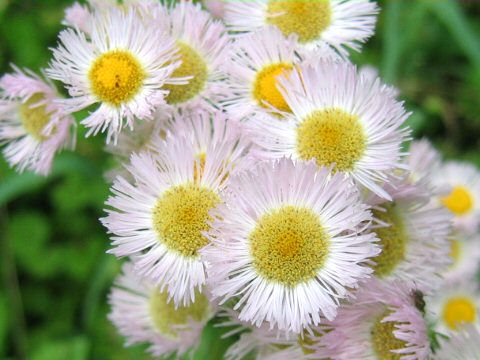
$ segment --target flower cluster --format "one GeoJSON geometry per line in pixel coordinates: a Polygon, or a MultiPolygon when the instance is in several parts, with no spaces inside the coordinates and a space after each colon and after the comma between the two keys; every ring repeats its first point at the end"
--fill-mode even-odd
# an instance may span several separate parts
{"type": "Polygon", "coordinates": [[[102,222],[111,238],[111,254],[127,260],[110,294],[111,319],[128,344],[146,343],[154,356],[192,353],[211,318],[237,340],[226,353],[227,359],[241,359],[251,353],[259,359],[472,359],[478,357],[480,298],[475,279],[480,258],[478,231],[480,219],[480,173],[470,164],[444,161],[427,140],[412,141],[406,122],[410,114],[398,97],[399,90],[382,82],[372,68],[359,69],[349,60],[349,51],[358,51],[373,33],[379,8],[375,2],[335,0],[207,1],[204,8],[187,0],[169,6],[153,0],[125,0],[121,3],[95,0],[68,7],[51,61],[42,78],[18,67],[0,79],[0,140],[6,160],[18,169],[48,174],[56,151],[74,144],[75,112],[88,109],[80,122],[89,135],[106,134],[106,149],[119,163],[105,175],[113,183],[102,222]],[[69,96],[61,97],[50,80],[61,82],[69,96]]]}

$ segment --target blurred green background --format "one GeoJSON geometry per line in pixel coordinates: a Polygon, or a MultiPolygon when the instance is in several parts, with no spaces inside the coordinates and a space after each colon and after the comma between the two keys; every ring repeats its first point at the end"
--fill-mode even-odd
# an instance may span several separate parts
{"type": "MultiPolygon", "coordinates": [[[[17,175],[0,159],[0,266],[2,284],[0,292],[0,358],[45,360],[68,359],[145,359],[142,346],[124,350],[123,341],[106,318],[108,310],[106,297],[113,278],[118,273],[120,262],[105,253],[109,245],[108,237],[98,220],[108,193],[108,185],[101,175],[113,162],[103,150],[103,137],[84,139],[84,131],[79,127],[76,152],[65,152],[56,159],[52,175],[45,179],[28,173],[17,175]]],[[[398,87],[407,108],[414,112],[408,121],[416,138],[427,136],[441,150],[445,157],[468,160],[480,165],[480,3],[445,1],[387,1],[379,3],[382,8],[376,34],[360,54],[352,54],[353,61],[360,65],[369,64],[378,68],[385,81],[398,87]]],[[[0,0],[0,74],[9,71],[9,62],[37,71],[48,64],[50,54],[49,47],[55,46],[57,34],[62,27],[63,10],[72,1],[50,0],[0,0]]],[[[229,342],[219,339],[220,331],[209,324],[195,359],[219,359],[229,342]]]]}

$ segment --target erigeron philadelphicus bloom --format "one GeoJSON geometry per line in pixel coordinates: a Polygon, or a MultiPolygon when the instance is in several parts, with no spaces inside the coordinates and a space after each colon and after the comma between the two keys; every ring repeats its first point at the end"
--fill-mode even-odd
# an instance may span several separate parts
{"type": "Polygon", "coordinates": [[[466,235],[460,232],[456,231],[448,237],[450,244],[450,250],[449,255],[452,263],[446,267],[442,273],[443,278],[449,282],[464,281],[469,278],[473,280],[479,269],[480,265],[480,238],[478,234],[472,235],[466,235]]]}
{"type": "Polygon", "coordinates": [[[54,155],[60,150],[66,147],[74,147],[74,134],[71,130],[75,120],[55,102],[60,98],[53,84],[45,81],[29,70],[22,71],[14,66],[15,71],[0,78],[0,145],[4,145],[3,154],[10,165],[14,167],[19,171],[30,170],[40,174],[47,175],[50,171],[54,155]]]}
{"type": "Polygon", "coordinates": [[[330,166],[334,164],[334,171],[340,171],[360,185],[387,199],[392,198],[378,183],[388,181],[388,176],[396,170],[408,167],[402,161],[403,154],[401,146],[408,133],[408,129],[402,127],[408,116],[402,104],[393,97],[390,87],[382,84],[379,79],[367,78],[356,73],[356,67],[346,62],[328,62],[320,61],[314,66],[297,66],[289,75],[278,78],[281,92],[293,114],[286,114],[286,121],[278,121],[273,128],[270,120],[260,116],[252,119],[251,125],[258,133],[256,139],[266,158],[291,157],[303,160],[315,160],[318,166],[330,166]]]}
{"type": "Polygon", "coordinates": [[[125,122],[132,129],[135,118],[144,119],[151,118],[155,109],[165,104],[165,97],[168,93],[164,86],[168,83],[185,83],[186,79],[171,78],[172,73],[180,64],[173,39],[156,27],[141,21],[137,12],[132,9],[122,10],[111,6],[106,12],[92,12],[91,17],[92,32],[88,35],[76,29],[66,29],[59,34],[59,46],[53,49],[53,59],[47,72],[50,77],[64,83],[71,97],[62,101],[62,106],[68,111],[77,111],[95,104],[97,108],[80,122],[88,128],[87,135],[107,131],[107,144],[113,137],[114,143],[125,122]]]}
{"type": "Polygon", "coordinates": [[[422,299],[417,298],[421,295],[410,284],[399,282],[385,283],[374,279],[360,287],[351,303],[346,304],[341,307],[337,317],[329,323],[332,327],[332,331],[327,332],[317,339],[314,344],[315,350],[313,357],[318,359],[331,358],[337,360],[423,360],[428,359],[431,354],[426,322],[423,317],[422,299]]]}
{"type": "Polygon", "coordinates": [[[450,332],[458,331],[463,325],[474,324],[479,325],[480,293],[477,283],[472,281],[472,279],[462,279],[462,281],[456,282],[446,282],[445,285],[433,294],[427,296],[425,300],[431,312],[432,318],[436,331],[446,335],[450,332]]]}
{"type": "Polygon", "coordinates": [[[450,335],[448,339],[443,338],[439,338],[440,348],[436,350],[434,358],[436,360],[476,360],[480,359],[480,330],[479,326],[470,325],[462,327],[461,331],[448,334],[450,335]]]}
{"type": "MultiPolygon", "coordinates": [[[[325,45],[315,52],[302,52],[294,36],[284,37],[279,30],[271,25],[262,30],[245,36],[232,44],[229,54],[229,58],[224,65],[225,71],[228,75],[226,81],[231,92],[230,98],[224,101],[227,111],[234,117],[240,119],[248,119],[260,114],[269,113],[279,118],[282,113],[291,111],[278,88],[277,77],[282,74],[289,75],[294,66],[307,59],[314,61],[321,59],[337,60],[339,56],[325,45]]],[[[275,117],[269,121],[276,121],[275,117]]]]}
{"type": "Polygon", "coordinates": [[[262,1],[231,1],[225,2],[225,11],[224,20],[231,30],[240,32],[262,30],[265,26],[274,25],[286,36],[296,34],[303,45],[311,47],[323,42],[327,43],[345,56],[348,54],[346,48],[360,50],[361,44],[373,35],[378,7],[375,2],[363,1],[349,1],[327,0],[322,1],[298,0],[290,0],[284,1],[280,0],[262,1]]]}
{"type": "Polygon", "coordinates": [[[177,107],[194,109],[203,108],[211,109],[217,107],[218,100],[227,95],[227,90],[222,80],[226,77],[220,69],[221,63],[225,60],[227,46],[229,39],[224,25],[219,21],[215,20],[205,11],[201,9],[200,5],[189,2],[180,2],[174,6],[168,8],[160,4],[152,9],[152,26],[158,26],[175,40],[181,62],[180,66],[173,72],[172,76],[180,78],[188,78],[188,85],[168,84],[164,87],[170,92],[165,99],[168,104],[177,107]]]}
{"type": "Polygon", "coordinates": [[[417,187],[409,183],[407,179],[391,179],[389,184],[384,187],[392,197],[392,201],[388,202],[378,196],[372,195],[365,201],[373,207],[373,213],[374,221],[371,225],[369,231],[374,231],[377,235],[382,252],[372,260],[376,263],[373,266],[375,274],[380,279],[388,281],[394,279],[414,282],[423,291],[429,291],[438,287],[442,280],[440,275],[451,262],[449,257],[450,247],[448,237],[451,231],[451,216],[445,209],[429,205],[430,200],[422,187],[417,187]]]}
{"type": "Polygon", "coordinates": [[[331,174],[328,168],[318,169],[314,163],[296,163],[289,159],[282,159],[277,161],[261,163],[251,172],[244,172],[230,178],[225,206],[217,208],[209,235],[211,244],[200,251],[209,265],[207,269],[212,295],[234,301],[234,310],[239,310],[239,319],[259,326],[265,321],[270,322],[270,327],[300,333],[303,329],[321,322],[322,316],[332,320],[336,315],[340,300],[346,297],[359,280],[368,277],[373,270],[363,263],[379,253],[374,234],[360,234],[371,217],[367,207],[360,203],[357,189],[340,174],[331,174]]]}
{"type": "Polygon", "coordinates": [[[207,9],[214,17],[219,19],[223,19],[225,11],[225,2],[221,0],[208,0],[203,2],[203,4],[207,9]]]}
{"type": "Polygon", "coordinates": [[[127,169],[135,180],[132,184],[122,177],[117,178],[112,187],[113,194],[106,203],[111,209],[107,210],[108,216],[101,220],[111,234],[113,247],[109,252],[119,256],[135,256],[134,261],[135,266],[140,275],[148,277],[163,290],[165,288],[177,304],[187,304],[194,299],[196,289],[202,287],[205,282],[205,265],[197,252],[210,241],[202,234],[210,228],[210,211],[222,203],[222,193],[228,177],[242,168],[241,161],[247,161],[244,152],[237,149],[246,143],[241,132],[231,123],[219,118],[212,119],[206,118],[212,125],[210,134],[215,141],[210,142],[204,152],[200,153],[194,143],[195,134],[190,133],[182,135],[168,136],[166,140],[155,141],[155,151],[132,155],[127,169]]]}
{"type": "Polygon", "coordinates": [[[439,198],[440,203],[444,205],[454,216],[454,226],[459,229],[469,234],[475,233],[478,229],[480,222],[480,172],[472,164],[451,161],[443,164],[433,178],[434,184],[441,188],[449,187],[449,192],[439,198]]]}
{"type": "Polygon", "coordinates": [[[126,346],[142,343],[148,344],[148,351],[155,356],[167,356],[175,353],[177,357],[193,351],[198,344],[203,330],[209,319],[213,317],[216,310],[214,305],[210,303],[208,295],[197,292],[195,302],[185,306],[175,306],[173,302],[168,300],[168,294],[144,278],[137,275],[131,263],[127,263],[123,265],[122,273],[116,280],[115,284],[110,293],[109,300],[111,307],[109,318],[119,331],[126,339],[126,346]]]}
{"type": "Polygon", "coordinates": [[[249,354],[253,354],[257,359],[270,360],[305,360],[309,359],[312,353],[313,339],[331,329],[323,326],[314,328],[310,332],[305,331],[301,334],[287,333],[280,331],[272,331],[267,323],[263,323],[258,327],[247,322],[239,320],[237,312],[229,308],[224,307],[216,314],[221,318],[225,317],[228,319],[222,322],[218,325],[230,329],[222,336],[226,338],[238,334],[238,340],[231,345],[226,352],[224,357],[228,360],[242,360],[249,354]]]}

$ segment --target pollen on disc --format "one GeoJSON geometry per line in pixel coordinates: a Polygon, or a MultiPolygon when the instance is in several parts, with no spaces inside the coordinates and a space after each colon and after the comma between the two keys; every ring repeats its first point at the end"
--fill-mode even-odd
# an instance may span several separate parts
{"type": "Polygon", "coordinates": [[[400,360],[405,354],[394,353],[391,351],[405,348],[408,345],[403,341],[395,337],[394,332],[396,330],[396,325],[401,325],[399,323],[388,321],[381,321],[390,313],[387,311],[377,318],[371,329],[371,339],[374,352],[379,360],[400,360]]]}
{"type": "Polygon", "coordinates": [[[187,257],[193,257],[197,256],[197,251],[208,244],[208,240],[202,233],[210,229],[209,223],[212,219],[209,213],[220,201],[219,196],[212,190],[192,183],[188,184],[175,186],[164,193],[158,200],[153,210],[153,226],[159,236],[159,241],[163,243],[166,247],[187,257]]]}
{"type": "Polygon", "coordinates": [[[164,291],[154,290],[150,296],[150,314],[154,325],[157,331],[166,336],[173,338],[178,338],[178,326],[187,325],[191,320],[199,322],[205,320],[209,314],[209,302],[205,295],[197,291],[195,295],[195,301],[187,306],[180,306],[176,308],[172,299],[169,301],[167,292],[164,291]]]}
{"type": "Polygon", "coordinates": [[[94,62],[89,71],[88,75],[93,93],[98,97],[100,101],[116,106],[126,103],[139,93],[145,78],[145,74],[142,66],[136,58],[128,51],[114,50],[105,53],[99,56],[94,62]]]}
{"type": "Polygon", "coordinates": [[[45,98],[39,93],[30,97],[25,103],[21,104],[19,109],[21,122],[24,129],[34,138],[39,141],[43,141],[48,138],[41,133],[45,127],[51,119],[46,109],[46,105],[33,106],[45,98]]]}
{"type": "Polygon", "coordinates": [[[477,318],[477,312],[475,303],[470,299],[466,297],[459,296],[449,299],[444,306],[443,312],[442,316],[444,321],[450,329],[455,330],[462,324],[475,322],[477,318]]]}
{"type": "Polygon", "coordinates": [[[173,72],[172,77],[183,77],[192,76],[192,78],[188,80],[188,83],[183,85],[176,85],[168,84],[163,87],[170,92],[166,98],[166,99],[169,104],[180,104],[192,99],[200,93],[204,89],[208,76],[208,69],[204,59],[197,51],[190,46],[182,42],[178,42],[177,46],[179,50],[181,65],[173,72]]]}
{"type": "Polygon", "coordinates": [[[310,209],[292,206],[285,206],[265,214],[259,218],[253,231],[249,234],[250,248],[254,268],[267,279],[287,285],[294,285],[314,278],[319,270],[324,264],[329,252],[329,237],[316,215],[310,209]]]}
{"type": "Polygon", "coordinates": [[[253,86],[253,95],[258,104],[262,107],[267,108],[271,106],[279,110],[286,112],[291,112],[290,108],[286,102],[283,96],[278,89],[277,84],[278,86],[277,78],[281,75],[288,75],[293,68],[292,64],[282,63],[268,65],[257,73],[253,86]]]}
{"type": "Polygon", "coordinates": [[[395,204],[384,206],[385,211],[375,210],[373,212],[374,217],[389,225],[388,226],[376,228],[375,231],[379,239],[379,244],[383,251],[372,260],[377,264],[373,267],[377,276],[382,277],[387,276],[392,273],[401,261],[405,259],[406,249],[409,239],[402,216],[398,208],[395,204]]]}
{"type": "Polygon", "coordinates": [[[273,0],[268,2],[267,9],[267,17],[266,21],[270,24],[277,26],[285,36],[292,34],[297,34],[301,43],[307,43],[318,39],[326,28],[331,24],[332,12],[330,1],[326,0],[314,1],[316,0],[273,0]]]}
{"type": "Polygon", "coordinates": [[[457,186],[453,188],[450,194],[442,198],[442,202],[450,211],[456,215],[462,215],[466,214],[472,210],[473,206],[473,199],[471,194],[469,190],[462,186],[457,186]]]}
{"type": "Polygon", "coordinates": [[[363,156],[366,146],[366,139],[363,128],[357,116],[336,108],[330,108],[328,109],[315,111],[305,118],[301,122],[297,129],[297,152],[302,159],[307,160],[314,159],[319,166],[329,166],[336,163],[334,170],[343,171],[352,171],[359,159],[363,156]]]}

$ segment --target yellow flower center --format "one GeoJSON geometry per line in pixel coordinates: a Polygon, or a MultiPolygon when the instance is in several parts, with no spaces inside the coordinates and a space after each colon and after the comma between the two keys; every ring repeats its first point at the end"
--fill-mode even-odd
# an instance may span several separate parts
{"type": "Polygon", "coordinates": [[[273,281],[292,286],[311,279],[315,277],[318,271],[323,265],[328,254],[329,244],[329,238],[315,213],[308,209],[291,206],[284,206],[262,216],[249,236],[250,246],[250,252],[253,259],[253,267],[264,277],[273,281]]]}
{"type": "Polygon", "coordinates": [[[450,239],[450,252],[449,254],[452,260],[452,262],[451,266],[453,266],[459,262],[461,255],[461,250],[462,252],[461,245],[461,244],[459,240],[455,239],[451,238],[453,239],[450,239]]]}
{"type": "Polygon", "coordinates": [[[442,202],[444,206],[448,208],[450,211],[456,215],[463,215],[470,212],[473,207],[473,198],[469,190],[462,186],[456,186],[449,195],[442,198],[442,202]]]}
{"type": "Polygon", "coordinates": [[[177,42],[180,58],[182,62],[180,66],[173,72],[172,77],[177,77],[194,76],[184,85],[174,85],[168,84],[164,86],[165,89],[170,91],[166,99],[168,103],[173,105],[180,104],[192,99],[204,89],[208,76],[208,69],[204,59],[198,52],[188,45],[182,42],[177,42]]]}
{"type": "Polygon", "coordinates": [[[197,257],[197,251],[208,244],[208,240],[201,233],[210,229],[209,223],[212,219],[208,212],[220,202],[219,196],[215,192],[210,189],[189,183],[189,184],[174,186],[163,194],[158,200],[153,211],[153,226],[159,235],[159,239],[166,247],[183,255],[189,257],[197,257]]]}
{"type": "Polygon", "coordinates": [[[356,163],[362,156],[365,150],[366,144],[366,140],[363,129],[357,116],[347,113],[342,110],[335,108],[315,111],[303,120],[297,129],[297,151],[300,157],[305,160],[315,159],[318,166],[328,166],[335,163],[335,170],[342,171],[352,171],[356,163]]]}
{"type": "Polygon", "coordinates": [[[178,330],[174,327],[177,325],[184,325],[189,323],[189,321],[196,321],[198,322],[206,320],[210,315],[209,300],[202,294],[196,291],[194,302],[188,306],[179,306],[176,310],[173,301],[167,302],[168,296],[166,292],[156,290],[152,292],[150,299],[150,314],[155,328],[158,332],[171,338],[178,338],[178,330]]]}
{"type": "Polygon", "coordinates": [[[27,133],[35,139],[40,142],[45,141],[48,137],[42,134],[43,129],[47,125],[51,118],[50,117],[46,110],[46,106],[44,105],[33,107],[31,106],[44,99],[44,95],[40,93],[36,93],[29,98],[25,103],[21,104],[19,109],[21,122],[23,127],[27,133]]]}
{"type": "Polygon", "coordinates": [[[265,103],[267,103],[279,110],[286,112],[291,112],[291,110],[277,87],[277,77],[283,74],[288,75],[291,71],[293,67],[291,64],[285,63],[280,63],[276,64],[268,65],[258,72],[253,86],[253,96],[261,107],[268,108],[269,106],[265,103]]]}
{"type": "Polygon", "coordinates": [[[377,228],[375,231],[380,241],[382,251],[378,256],[373,259],[376,263],[374,267],[375,273],[378,277],[382,277],[387,276],[393,272],[397,265],[405,259],[406,247],[409,240],[401,214],[401,213],[397,206],[394,204],[384,206],[386,211],[384,212],[376,210],[373,211],[374,217],[390,225],[391,226],[377,228]]]}
{"type": "Polygon", "coordinates": [[[297,34],[301,43],[307,43],[315,40],[319,38],[324,30],[331,24],[332,18],[332,11],[330,2],[327,0],[290,0],[282,1],[278,0],[268,1],[266,22],[276,26],[287,36],[293,33],[297,34]]]}
{"type": "Polygon", "coordinates": [[[456,328],[463,323],[472,323],[476,321],[477,316],[477,312],[475,304],[472,300],[466,297],[454,297],[447,301],[444,307],[442,316],[444,321],[450,329],[454,330],[458,329],[456,328]]]}
{"type": "Polygon", "coordinates": [[[146,75],[142,66],[136,58],[130,52],[121,50],[115,50],[104,53],[95,60],[88,73],[92,91],[101,101],[117,107],[127,102],[139,93],[145,79],[146,75]]]}
{"type": "Polygon", "coordinates": [[[400,339],[396,338],[393,332],[396,330],[396,325],[401,324],[396,322],[381,322],[390,313],[387,311],[379,317],[375,322],[371,330],[371,337],[373,349],[377,359],[380,360],[399,360],[407,354],[397,354],[390,351],[395,350],[406,348],[406,343],[400,339]]]}

